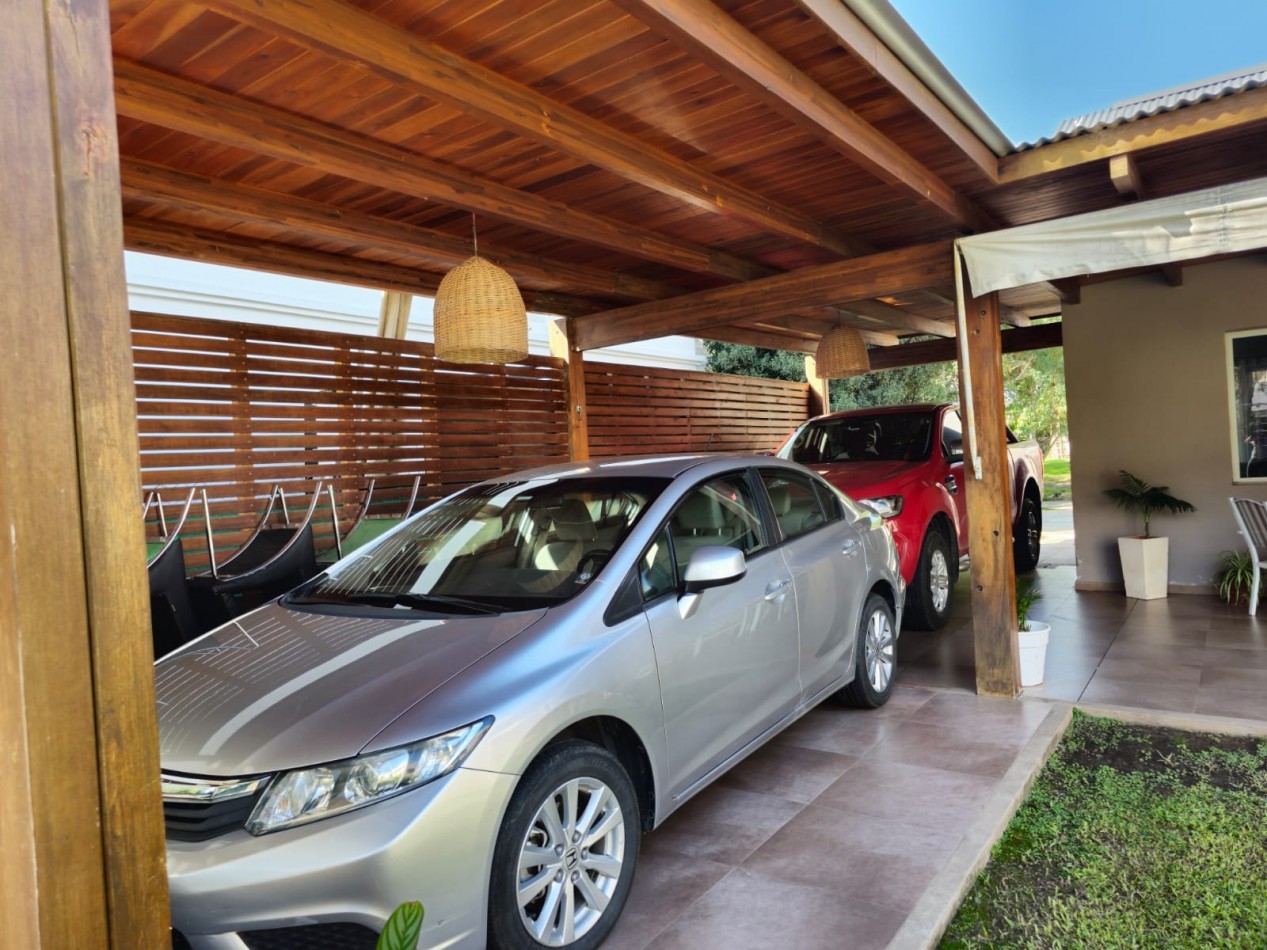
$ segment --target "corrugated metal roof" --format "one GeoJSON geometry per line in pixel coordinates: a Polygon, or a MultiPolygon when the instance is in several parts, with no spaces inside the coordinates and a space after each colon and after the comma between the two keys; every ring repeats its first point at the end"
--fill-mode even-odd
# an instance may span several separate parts
{"type": "Polygon", "coordinates": [[[1107,108],[1063,121],[1053,136],[1017,146],[1017,151],[1028,149],[1188,106],[1267,85],[1267,64],[1248,70],[1241,70],[1151,94],[1144,97],[1121,101],[1107,108]]]}

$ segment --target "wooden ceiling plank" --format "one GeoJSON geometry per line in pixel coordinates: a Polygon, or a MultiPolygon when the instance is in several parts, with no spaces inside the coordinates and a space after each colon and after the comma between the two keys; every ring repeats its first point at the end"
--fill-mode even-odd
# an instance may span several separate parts
{"type": "Polygon", "coordinates": [[[679,296],[675,298],[613,310],[578,321],[577,343],[584,349],[628,343],[673,334],[692,334],[704,329],[779,314],[832,306],[844,306],[852,301],[905,292],[924,287],[944,284],[951,269],[951,243],[947,241],[880,253],[864,257],[810,267],[753,281],[679,296]]]}
{"type": "MultiPolygon", "coordinates": [[[[167,256],[237,266],[388,291],[434,296],[442,275],[355,257],[307,250],[192,229],[170,227],[136,219],[124,221],[124,238],[127,249],[167,256]]],[[[567,316],[577,316],[595,313],[596,305],[590,301],[561,294],[526,291],[523,295],[526,306],[532,311],[567,316]]]]}
{"type": "MultiPolygon", "coordinates": [[[[873,371],[953,361],[958,358],[956,341],[937,340],[906,344],[896,347],[868,351],[873,371]]],[[[1020,329],[1008,330],[1001,333],[1002,353],[1013,353],[1062,345],[1062,324],[1058,321],[1020,329]]]]}
{"type": "Polygon", "coordinates": [[[412,152],[348,133],[280,110],[262,106],[118,59],[114,62],[116,105],[120,115],[429,201],[486,214],[555,235],[604,247],[685,270],[714,274],[738,281],[769,274],[771,270],[727,253],[591,214],[561,202],[526,193],[427,159],[412,152]]]}
{"type": "Polygon", "coordinates": [[[728,326],[711,328],[701,332],[703,338],[767,349],[783,350],[792,352],[815,353],[817,349],[817,341],[773,332],[741,327],[728,326]]]}
{"type": "Polygon", "coordinates": [[[961,225],[979,231],[996,229],[998,223],[795,66],[708,0],[613,0],[619,6],[706,63],[796,125],[805,130],[909,198],[929,204],[961,225]]]}
{"type": "MultiPolygon", "coordinates": [[[[284,226],[296,231],[414,255],[449,267],[472,256],[471,242],[444,233],[231,182],[220,181],[187,174],[155,164],[123,158],[121,172],[124,195],[196,212],[205,210],[230,215],[239,220],[284,226]]],[[[482,254],[518,278],[565,284],[578,291],[643,300],[660,299],[682,293],[682,289],[665,283],[547,259],[508,250],[485,246],[482,254]]]]}
{"type": "Polygon", "coordinates": [[[1062,305],[1076,305],[1080,303],[1080,291],[1081,285],[1077,277],[1048,281],[1048,285],[1053,289],[1059,298],[1062,305]]]}
{"type": "Polygon", "coordinates": [[[997,184],[999,178],[998,157],[848,8],[838,0],[797,0],[799,6],[829,32],[836,41],[874,74],[891,87],[943,133],[968,160],[973,168],[991,184],[997,184]]]}
{"type": "Polygon", "coordinates": [[[1259,88],[1184,107],[1157,115],[1138,119],[1009,155],[1000,160],[1000,184],[1009,184],[1075,167],[1083,164],[1216,133],[1267,123],[1267,88],[1259,88]]]}
{"type": "MultiPolygon", "coordinates": [[[[330,0],[202,0],[207,6],[235,19],[346,61],[358,63],[386,78],[415,86],[417,91],[609,171],[621,177],[711,212],[737,216],[767,230],[848,256],[859,252],[849,237],[833,233],[812,217],[777,203],[705,171],[589,117],[575,109],[352,6],[330,0]]],[[[882,157],[902,168],[914,161],[895,147],[882,157]]],[[[937,179],[929,174],[925,193],[940,196],[937,179]]]]}
{"type": "Polygon", "coordinates": [[[1159,268],[1162,275],[1167,284],[1172,287],[1181,287],[1183,284],[1183,273],[1184,269],[1182,263],[1175,263],[1173,264],[1163,265],[1159,268]]]}
{"type": "Polygon", "coordinates": [[[841,309],[882,323],[890,327],[941,337],[954,337],[956,333],[955,325],[949,322],[931,319],[914,314],[880,301],[856,301],[841,309]]]}
{"type": "Polygon", "coordinates": [[[1121,196],[1129,200],[1140,200],[1144,198],[1144,186],[1134,156],[1129,153],[1112,156],[1109,161],[1109,174],[1114,187],[1121,196]]]}

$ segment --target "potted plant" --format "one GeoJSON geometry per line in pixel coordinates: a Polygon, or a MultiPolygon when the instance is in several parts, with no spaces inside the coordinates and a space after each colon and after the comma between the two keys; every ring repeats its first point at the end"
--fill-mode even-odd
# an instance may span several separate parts
{"type": "Polygon", "coordinates": [[[1214,584],[1219,595],[1224,602],[1231,605],[1238,605],[1248,598],[1253,584],[1255,568],[1251,555],[1247,552],[1226,550],[1221,552],[1217,572],[1214,578],[1214,584]]]}
{"type": "Polygon", "coordinates": [[[1161,511],[1175,513],[1196,511],[1195,505],[1169,494],[1168,486],[1154,486],[1123,470],[1119,470],[1121,486],[1104,490],[1105,495],[1117,506],[1132,513],[1139,512],[1143,515],[1144,535],[1120,537],[1118,542],[1127,596],[1139,599],[1166,598],[1168,590],[1168,537],[1152,537],[1150,530],[1151,513],[1161,511]]]}
{"type": "Polygon", "coordinates": [[[1041,685],[1044,676],[1045,654],[1049,638],[1050,626],[1046,623],[1030,619],[1028,615],[1033,604],[1043,597],[1032,580],[1024,585],[1018,584],[1016,594],[1016,606],[1018,630],[1018,652],[1020,672],[1020,686],[1025,687],[1041,685]]]}

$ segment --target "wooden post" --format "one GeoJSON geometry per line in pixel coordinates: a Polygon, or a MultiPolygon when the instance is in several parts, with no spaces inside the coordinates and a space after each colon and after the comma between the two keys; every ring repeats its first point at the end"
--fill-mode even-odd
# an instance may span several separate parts
{"type": "Polygon", "coordinates": [[[971,379],[965,382],[962,361],[960,367],[961,393],[971,387],[973,417],[981,466],[980,479],[975,473],[972,458],[965,458],[966,496],[971,557],[971,600],[973,619],[977,689],[979,694],[1013,697],[1020,693],[1016,627],[1015,591],[1008,476],[998,295],[994,293],[966,301],[966,345],[971,379]]]}
{"type": "Polygon", "coordinates": [[[379,336],[388,338],[405,339],[408,327],[412,299],[412,295],[394,291],[385,291],[383,295],[380,309],[379,336]]]}
{"type": "Polygon", "coordinates": [[[809,387],[809,394],[808,417],[812,418],[830,411],[829,381],[820,375],[817,370],[816,357],[811,354],[805,354],[805,372],[809,387]]]}
{"type": "Polygon", "coordinates": [[[163,825],[159,800],[151,637],[144,563],[132,357],[123,270],[121,208],[107,0],[12,0],[0,38],[0,189],[9,226],[0,229],[0,268],[7,277],[0,303],[0,523],[0,707],[3,711],[0,874],[6,947],[159,947],[169,940],[163,825]]]}
{"type": "Polygon", "coordinates": [[[566,396],[568,411],[569,458],[573,461],[587,460],[590,456],[589,449],[584,356],[575,341],[576,322],[569,318],[560,318],[550,322],[550,343],[552,356],[565,360],[567,364],[566,387],[566,396]]]}

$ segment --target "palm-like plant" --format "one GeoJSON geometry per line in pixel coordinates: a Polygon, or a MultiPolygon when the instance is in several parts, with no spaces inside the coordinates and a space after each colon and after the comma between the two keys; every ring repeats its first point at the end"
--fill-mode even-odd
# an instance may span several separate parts
{"type": "Polygon", "coordinates": [[[1167,511],[1173,513],[1196,512],[1195,505],[1171,495],[1167,486],[1153,486],[1123,470],[1119,470],[1119,476],[1122,486],[1105,490],[1104,494],[1119,507],[1131,512],[1142,511],[1144,523],[1144,538],[1150,538],[1150,517],[1153,511],[1167,511]]]}

